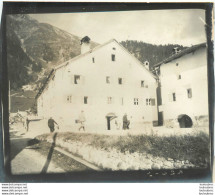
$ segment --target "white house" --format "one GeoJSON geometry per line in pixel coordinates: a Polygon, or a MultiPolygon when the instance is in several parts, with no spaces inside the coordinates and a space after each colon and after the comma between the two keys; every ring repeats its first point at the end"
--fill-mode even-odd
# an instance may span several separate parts
{"type": "Polygon", "coordinates": [[[86,119],[86,128],[89,129],[121,129],[123,115],[127,113],[129,121],[131,119],[131,128],[139,129],[143,129],[145,123],[152,123],[157,121],[157,105],[156,90],[157,86],[156,77],[139,61],[122,46],[114,39],[106,43],[98,46],[94,49],[90,49],[90,40],[82,41],[82,54],[58,66],[52,70],[46,82],[37,95],[37,103],[38,115],[47,118],[52,116],[57,120],[62,120],[72,128],[76,126],[76,120],[83,109],[86,119]]]}
{"type": "Polygon", "coordinates": [[[206,45],[207,44],[203,43],[198,45],[193,46],[173,55],[167,59],[161,62],[154,66],[155,70],[159,76],[161,93],[161,99],[159,107],[159,123],[162,124],[163,119],[165,126],[170,126],[191,127],[196,124],[197,125],[208,125],[208,97],[207,62],[207,50],[206,45]]]}

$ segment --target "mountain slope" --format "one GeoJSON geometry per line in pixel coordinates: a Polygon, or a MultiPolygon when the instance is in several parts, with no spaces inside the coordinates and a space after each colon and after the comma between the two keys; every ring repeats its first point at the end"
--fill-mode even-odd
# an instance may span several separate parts
{"type": "Polygon", "coordinates": [[[23,49],[19,38],[17,37],[16,33],[12,30],[12,26],[7,26],[7,57],[8,71],[8,75],[11,85],[12,88],[20,88],[21,86],[29,83],[29,80],[36,79],[35,77],[38,72],[41,68],[38,64],[27,55],[23,49]]]}
{"type": "MultiPolygon", "coordinates": [[[[81,38],[77,36],[71,34],[51,25],[44,23],[40,23],[36,20],[27,15],[17,14],[19,15],[7,15],[7,52],[8,66],[9,78],[11,82],[11,87],[14,89],[22,87],[23,85],[36,83],[35,87],[38,88],[41,83],[50,70],[51,68],[64,62],[80,54],[81,50],[80,42],[81,38]]],[[[92,48],[99,44],[92,42],[92,48]]]]}

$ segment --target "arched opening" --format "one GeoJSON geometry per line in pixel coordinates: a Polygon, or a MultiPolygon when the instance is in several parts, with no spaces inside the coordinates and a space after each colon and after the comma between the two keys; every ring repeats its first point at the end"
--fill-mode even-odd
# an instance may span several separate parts
{"type": "Polygon", "coordinates": [[[107,123],[107,130],[111,130],[111,121],[116,118],[118,117],[113,113],[109,113],[106,115],[107,123]]]}
{"type": "Polygon", "coordinates": [[[186,114],[182,114],[178,116],[178,120],[180,128],[191,128],[193,125],[192,119],[187,115],[186,114]]]}

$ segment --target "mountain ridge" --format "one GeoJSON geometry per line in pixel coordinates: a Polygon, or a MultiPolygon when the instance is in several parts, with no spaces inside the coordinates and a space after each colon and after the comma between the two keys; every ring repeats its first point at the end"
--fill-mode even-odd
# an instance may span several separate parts
{"type": "MultiPolygon", "coordinates": [[[[29,84],[34,85],[33,89],[38,89],[51,69],[59,64],[64,62],[80,54],[81,50],[80,42],[81,38],[75,35],[73,35],[59,28],[46,23],[40,23],[36,20],[27,15],[18,14],[16,15],[8,15],[6,20],[7,24],[7,42],[9,43],[7,47],[7,52],[8,66],[9,74],[8,75],[11,82],[11,88],[13,89],[20,88],[24,85],[28,85],[29,84]],[[17,70],[17,66],[21,71],[21,72],[17,70]],[[18,50],[19,55],[16,54],[18,50]]],[[[99,44],[92,41],[92,49],[99,44]]]]}
{"type": "MultiPolygon", "coordinates": [[[[26,85],[33,85],[32,89],[37,90],[39,89],[45,80],[52,68],[81,54],[80,37],[72,34],[50,24],[46,23],[41,23],[28,15],[17,14],[15,15],[8,15],[6,19],[7,25],[7,47],[8,75],[11,82],[11,89],[19,89],[26,85]]],[[[138,59],[143,63],[148,60],[150,66],[150,70],[154,63],[155,64],[170,56],[174,47],[178,47],[184,50],[184,46],[172,44],[166,45],[155,45],[143,42],[144,41],[126,40],[119,43],[124,47],[138,59]]],[[[91,47],[93,48],[100,44],[91,41],[91,47]]]]}

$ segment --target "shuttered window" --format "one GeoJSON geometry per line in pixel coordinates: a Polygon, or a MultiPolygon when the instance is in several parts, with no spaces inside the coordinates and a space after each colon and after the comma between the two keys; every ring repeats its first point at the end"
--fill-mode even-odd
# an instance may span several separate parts
{"type": "Polygon", "coordinates": [[[113,104],[113,97],[107,97],[107,104],[113,104]]]}
{"type": "Polygon", "coordinates": [[[188,98],[192,98],[192,89],[190,88],[188,89],[187,90],[187,94],[188,98]]]}
{"type": "Polygon", "coordinates": [[[86,96],[84,96],[84,104],[88,104],[88,97],[86,96]]]}
{"type": "Polygon", "coordinates": [[[112,61],[115,61],[116,59],[115,54],[112,54],[111,57],[112,61]]]}
{"type": "Polygon", "coordinates": [[[151,98],[151,106],[155,106],[155,99],[153,98],[151,98]]]}
{"type": "Polygon", "coordinates": [[[139,103],[139,102],[138,98],[134,98],[134,105],[138,105],[139,103]]]}
{"type": "Polygon", "coordinates": [[[68,96],[67,97],[67,103],[72,103],[72,96],[70,95],[68,96]]]}

